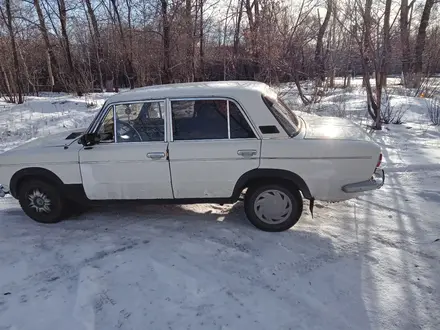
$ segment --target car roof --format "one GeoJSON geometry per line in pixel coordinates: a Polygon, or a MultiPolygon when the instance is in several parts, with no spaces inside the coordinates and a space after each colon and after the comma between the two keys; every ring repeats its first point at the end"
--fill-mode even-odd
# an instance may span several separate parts
{"type": "Polygon", "coordinates": [[[116,94],[109,98],[107,103],[111,103],[126,102],[147,99],[180,98],[193,97],[223,97],[240,98],[243,94],[254,93],[258,93],[260,94],[270,88],[267,84],[260,82],[242,80],[244,81],[216,81],[204,82],[182,83],[177,83],[151,86],[138,88],[116,94]]]}

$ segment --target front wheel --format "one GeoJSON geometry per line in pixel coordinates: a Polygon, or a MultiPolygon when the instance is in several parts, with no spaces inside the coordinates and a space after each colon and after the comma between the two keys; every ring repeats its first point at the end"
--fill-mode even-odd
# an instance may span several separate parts
{"type": "Polygon", "coordinates": [[[62,220],[65,216],[66,211],[64,205],[64,200],[61,196],[60,192],[52,184],[35,179],[36,180],[31,180],[22,184],[19,189],[19,202],[21,207],[27,216],[40,223],[56,223],[62,220]]]}
{"type": "Polygon", "coordinates": [[[246,194],[244,204],[246,214],[250,222],[256,227],[265,231],[275,232],[284,231],[295,225],[298,221],[302,213],[303,207],[303,203],[301,195],[298,190],[291,188],[287,188],[283,185],[279,184],[265,184],[257,186],[250,187],[246,194]]]}

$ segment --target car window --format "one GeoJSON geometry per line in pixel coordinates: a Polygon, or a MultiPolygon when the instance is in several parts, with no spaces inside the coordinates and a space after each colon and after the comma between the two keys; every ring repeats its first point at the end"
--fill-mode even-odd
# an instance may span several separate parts
{"type": "Polygon", "coordinates": [[[193,101],[172,101],[171,103],[173,132],[174,140],[195,140],[218,139],[228,139],[227,104],[227,100],[197,100],[193,101]]]}
{"type": "Polygon", "coordinates": [[[159,119],[164,119],[164,108],[162,103],[158,102],[153,102],[151,103],[144,103],[144,106],[148,105],[147,110],[144,114],[147,118],[151,119],[155,119],[161,118],[159,119]]]}
{"type": "Polygon", "coordinates": [[[114,118],[113,107],[110,107],[107,113],[107,114],[102,122],[100,127],[98,131],[100,138],[100,142],[114,142],[114,118]]]}
{"type": "Polygon", "coordinates": [[[230,127],[230,136],[232,139],[239,138],[255,138],[255,134],[242,113],[238,107],[234,102],[229,102],[230,127]]]}
{"type": "Polygon", "coordinates": [[[158,102],[149,102],[115,105],[116,125],[116,140],[118,143],[129,142],[139,142],[160,141],[164,141],[165,135],[165,103],[162,101],[158,102]]]}
{"type": "Polygon", "coordinates": [[[172,104],[172,114],[174,119],[186,118],[190,118],[194,116],[194,107],[195,101],[173,101],[172,104]]]}
{"type": "Polygon", "coordinates": [[[173,124],[173,132],[174,140],[192,140],[221,139],[256,138],[254,132],[240,109],[236,103],[232,101],[226,100],[198,99],[200,100],[187,100],[171,101],[173,124]],[[229,106],[229,135],[228,132],[228,104],[229,106]]]}
{"type": "Polygon", "coordinates": [[[283,101],[279,98],[275,99],[268,96],[262,95],[262,99],[265,104],[288,135],[292,137],[299,133],[299,123],[298,119],[295,114],[291,111],[283,101]]]}

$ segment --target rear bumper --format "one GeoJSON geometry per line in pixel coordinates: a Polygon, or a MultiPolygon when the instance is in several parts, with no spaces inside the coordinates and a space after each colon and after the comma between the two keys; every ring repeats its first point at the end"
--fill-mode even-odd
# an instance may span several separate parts
{"type": "Polygon", "coordinates": [[[9,195],[9,190],[7,190],[4,186],[0,184],[0,198],[5,197],[8,193],[9,195]]]}
{"type": "Polygon", "coordinates": [[[365,181],[349,184],[342,187],[342,190],[347,193],[357,193],[362,192],[379,189],[384,185],[385,181],[385,174],[383,169],[377,168],[376,169],[371,179],[365,181]]]}

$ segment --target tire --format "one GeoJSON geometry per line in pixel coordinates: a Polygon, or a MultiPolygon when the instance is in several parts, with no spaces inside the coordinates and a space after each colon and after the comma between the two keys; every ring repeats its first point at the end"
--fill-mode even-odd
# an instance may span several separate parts
{"type": "Polygon", "coordinates": [[[37,179],[33,179],[20,185],[19,190],[19,203],[25,214],[32,219],[40,223],[50,224],[51,223],[56,223],[67,217],[68,213],[65,207],[65,203],[64,199],[54,185],[37,179]]]}
{"type": "Polygon", "coordinates": [[[287,188],[284,184],[264,184],[250,187],[245,196],[244,206],[246,215],[250,222],[256,227],[261,230],[271,232],[278,232],[287,230],[297,223],[301,216],[303,208],[303,201],[301,195],[297,189],[293,188],[287,188]],[[267,211],[263,210],[266,205],[267,211]]]}

